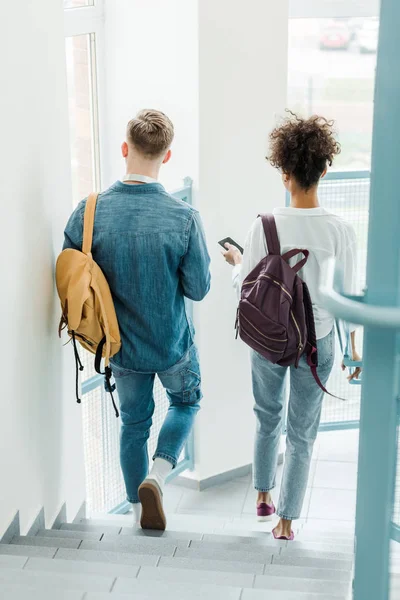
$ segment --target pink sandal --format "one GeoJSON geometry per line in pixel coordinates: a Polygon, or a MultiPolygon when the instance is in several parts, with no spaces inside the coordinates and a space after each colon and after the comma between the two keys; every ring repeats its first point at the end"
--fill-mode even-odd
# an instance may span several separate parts
{"type": "Polygon", "coordinates": [[[274,529],[272,532],[275,540],[280,540],[293,541],[294,539],[294,533],[295,532],[291,531],[290,537],[286,536],[277,536],[274,529]]]}

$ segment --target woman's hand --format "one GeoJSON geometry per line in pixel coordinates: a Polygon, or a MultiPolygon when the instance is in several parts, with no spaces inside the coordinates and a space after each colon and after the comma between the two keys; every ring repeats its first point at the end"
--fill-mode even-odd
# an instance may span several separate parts
{"type": "MultiPolygon", "coordinates": [[[[347,377],[348,381],[351,381],[355,379],[359,379],[359,377],[362,371],[362,367],[356,367],[353,373],[351,374],[347,377]]],[[[352,360],[357,362],[361,362],[362,358],[361,357],[356,350],[353,350],[352,355],[352,360]]],[[[345,371],[347,367],[344,364],[344,362],[342,362],[342,370],[345,371]]]]}
{"type": "Polygon", "coordinates": [[[236,246],[234,246],[226,242],[225,247],[228,250],[222,250],[222,255],[223,255],[225,259],[230,265],[235,266],[242,263],[243,259],[243,257],[241,253],[236,246]]]}

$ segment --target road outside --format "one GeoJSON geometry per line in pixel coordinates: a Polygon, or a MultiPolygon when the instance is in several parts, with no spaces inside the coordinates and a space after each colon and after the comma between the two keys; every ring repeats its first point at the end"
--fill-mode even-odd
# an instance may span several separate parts
{"type": "Polygon", "coordinates": [[[361,53],[359,30],[370,20],[366,19],[357,23],[344,21],[345,25],[322,19],[291,19],[289,30],[289,64],[288,87],[288,108],[304,115],[319,114],[336,121],[340,141],[342,145],[342,152],[335,162],[335,169],[370,169],[373,117],[373,101],[376,64],[376,53],[361,53]],[[340,29],[344,26],[349,32],[350,38],[347,49],[321,49],[320,45],[327,31],[336,26],[340,29]]]}

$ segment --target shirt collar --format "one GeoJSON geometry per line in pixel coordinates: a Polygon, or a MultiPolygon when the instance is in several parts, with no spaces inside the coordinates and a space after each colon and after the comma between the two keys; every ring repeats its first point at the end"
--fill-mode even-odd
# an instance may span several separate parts
{"type": "Polygon", "coordinates": [[[138,195],[165,192],[165,188],[161,183],[157,182],[153,183],[135,184],[124,183],[118,180],[111,187],[111,189],[118,192],[122,192],[127,194],[138,195]]]}
{"type": "Polygon", "coordinates": [[[324,207],[320,207],[305,209],[290,207],[278,207],[273,210],[273,215],[297,216],[325,216],[331,214],[324,207]]]}

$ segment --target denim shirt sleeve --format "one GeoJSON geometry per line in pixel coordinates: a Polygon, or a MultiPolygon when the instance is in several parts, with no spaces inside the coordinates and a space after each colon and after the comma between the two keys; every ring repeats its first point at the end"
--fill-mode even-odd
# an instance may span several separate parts
{"type": "Polygon", "coordinates": [[[180,279],[184,294],[188,298],[195,301],[201,301],[207,294],[210,288],[211,275],[210,274],[210,258],[207,247],[203,225],[199,214],[196,210],[193,214],[190,226],[188,244],[186,254],[183,256],[180,267],[180,279]]]}
{"type": "Polygon", "coordinates": [[[78,206],[72,214],[68,222],[64,232],[64,239],[63,250],[70,248],[78,250],[82,250],[83,230],[83,222],[84,200],[78,206]]]}

